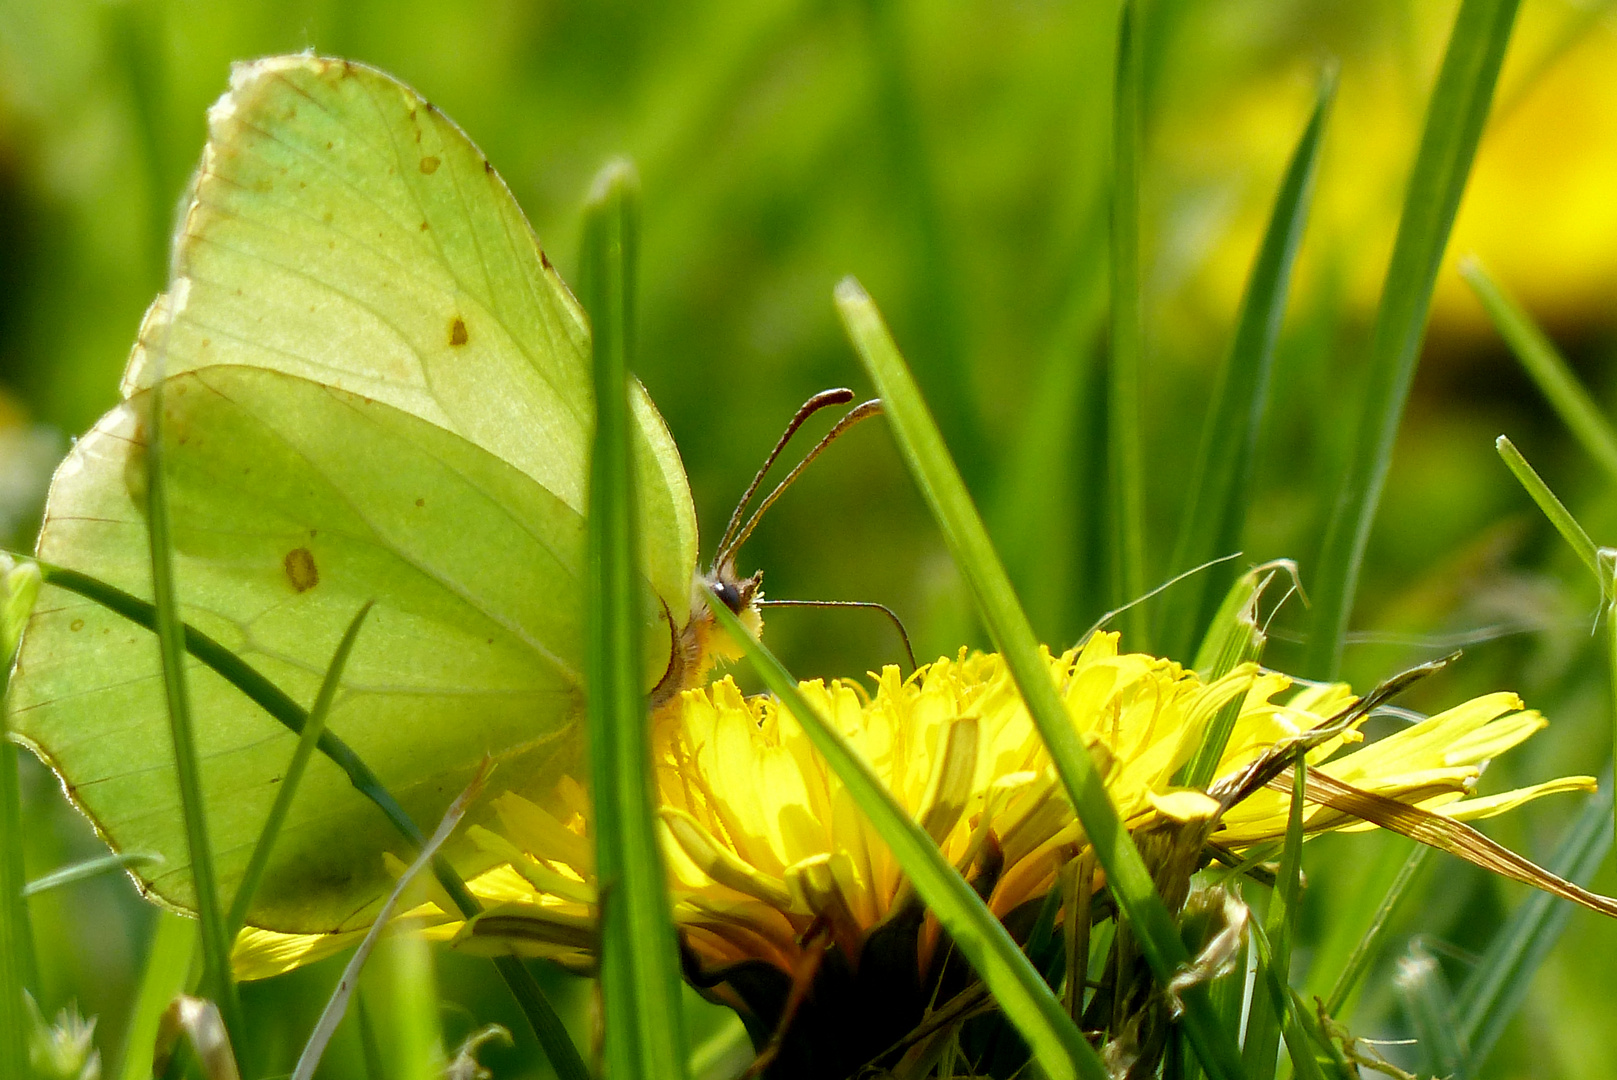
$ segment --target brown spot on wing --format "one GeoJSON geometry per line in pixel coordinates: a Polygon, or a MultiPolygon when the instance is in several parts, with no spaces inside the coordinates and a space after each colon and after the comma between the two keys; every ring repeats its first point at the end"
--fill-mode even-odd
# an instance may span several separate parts
{"type": "Polygon", "coordinates": [[[469,339],[467,328],[463,319],[458,315],[452,318],[449,329],[448,342],[450,346],[462,346],[468,343],[469,339]]]}
{"type": "Polygon", "coordinates": [[[293,588],[300,594],[316,586],[319,581],[319,575],[312,553],[306,547],[299,547],[288,552],[283,563],[286,575],[293,588]]]}
{"type": "Polygon", "coordinates": [[[423,157],[420,161],[420,169],[423,174],[431,175],[436,172],[441,163],[438,157],[429,155],[423,157]]]}

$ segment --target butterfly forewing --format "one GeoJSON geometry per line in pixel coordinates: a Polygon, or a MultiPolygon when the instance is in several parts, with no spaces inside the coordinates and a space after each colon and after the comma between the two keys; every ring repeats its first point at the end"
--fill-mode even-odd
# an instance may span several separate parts
{"type": "MultiPolygon", "coordinates": [[[[287,372],[380,400],[457,433],[525,472],[576,510],[584,512],[588,441],[593,423],[587,326],[582,311],[545,258],[528,223],[500,176],[460,129],[408,87],[366,66],[313,56],[291,56],[236,66],[230,92],[209,112],[210,137],[177,242],[174,286],[145,322],[125,380],[126,393],[150,383],[159,352],[167,374],[218,364],[243,364],[287,372]]],[[[678,625],[686,623],[697,542],[694,512],[676,448],[649,400],[639,393],[636,415],[641,532],[648,538],[648,577],[678,625]]]]}

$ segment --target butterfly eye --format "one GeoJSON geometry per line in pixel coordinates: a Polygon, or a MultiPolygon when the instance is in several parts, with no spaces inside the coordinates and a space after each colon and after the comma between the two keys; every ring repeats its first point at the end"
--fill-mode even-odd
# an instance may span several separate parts
{"type": "Polygon", "coordinates": [[[726,581],[721,581],[714,586],[714,591],[719,598],[732,612],[739,614],[744,606],[744,601],[739,587],[734,583],[726,581]]]}

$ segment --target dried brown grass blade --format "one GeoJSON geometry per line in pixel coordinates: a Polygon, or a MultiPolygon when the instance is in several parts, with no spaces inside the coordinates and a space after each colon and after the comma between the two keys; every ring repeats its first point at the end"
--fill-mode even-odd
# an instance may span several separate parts
{"type": "MultiPolygon", "coordinates": [[[[1306,777],[1306,796],[1308,800],[1361,819],[1459,857],[1493,873],[1542,890],[1608,916],[1617,918],[1617,899],[1594,893],[1554,874],[1492,840],[1468,824],[1380,795],[1367,792],[1317,770],[1309,770],[1306,777]]],[[[1267,784],[1272,789],[1289,792],[1292,785],[1289,768],[1267,784]]]]}
{"type": "Polygon", "coordinates": [[[240,1075],[228,1032],[213,1001],[182,994],[172,1002],[160,1019],[153,1063],[153,1076],[164,1076],[182,1036],[190,1040],[201,1074],[209,1080],[240,1080],[240,1075]]]}

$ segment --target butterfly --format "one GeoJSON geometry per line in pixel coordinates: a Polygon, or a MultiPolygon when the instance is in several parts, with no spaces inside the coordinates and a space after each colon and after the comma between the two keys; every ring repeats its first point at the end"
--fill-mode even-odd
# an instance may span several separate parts
{"type": "MultiPolygon", "coordinates": [[[[160,378],[176,578],[183,619],[240,655],[297,701],[311,702],[340,636],[362,604],[375,601],[327,720],[418,822],[434,821],[490,755],[496,784],[569,815],[580,794],[563,779],[582,774],[585,503],[593,409],[588,323],[495,168],[453,122],[406,85],[363,65],[303,54],[239,64],[208,118],[209,135],[175,241],[171,287],[148,309],[122,381],[122,400],[76,443],[52,482],[37,555],[149,597],[145,451],[154,382],[160,378]]],[[[161,856],[136,870],[143,891],[182,909],[195,907],[155,638],[83,597],[47,586],[26,630],[12,687],[15,728],[115,849],[161,856]]],[[[633,384],[632,422],[644,591],[644,688],[654,704],[700,681],[719,648],[699,584],[706,578],[731,608],[755,618],[759,579],[735,576],[732,542],[709,575],[697,575],[698,531],[687,479],[671,436],[642,386],[633,384]]],[[[302,783],[249,917],[256,926],[317,933],[361,926],[390,882],[380,853],[402,846],[394,828],[333,764],[316,757],[302,783]]],[[[239,882],[296,737],[213,671],[192,663],[189,681],[212,845],[224,896],[239,882]]],[[[480,868],[476,851],[446,848],[464,873],[480,868]]]]}

